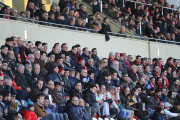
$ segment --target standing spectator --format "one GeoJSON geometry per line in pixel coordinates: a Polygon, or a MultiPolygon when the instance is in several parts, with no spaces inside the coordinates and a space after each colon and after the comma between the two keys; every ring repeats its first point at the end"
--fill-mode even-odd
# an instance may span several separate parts
{"type": "Polygon", "coordinates": [[[92,52],[91,58],[94,60],[95,67],[98,68],[99,66],[99,57],[97,55],[97,49],[95,48],[93,48],[91,52],[92,52]]]}
{"type": "Polygon", "coordinates": [[[89,51],[87,47],[83,48],[82,52],[83,50],[82,56],[85,61],[85,64],[88,63],[89,58],[90,60],[89,51]]]}

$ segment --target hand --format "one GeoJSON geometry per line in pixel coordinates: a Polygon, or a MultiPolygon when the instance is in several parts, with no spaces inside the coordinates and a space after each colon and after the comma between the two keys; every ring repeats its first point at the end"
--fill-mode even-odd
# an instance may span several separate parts
{"type": "Polygon", "coordinates": [[[4,114],[7,114],[8,113],[8,109],[5,109],[4,112],[4,114]]]}
{"type": "Polygon", "coordinates": [[[64,98],[68,101],[70,99],[69,96],[67,96],[64,98]]]}
{"type": "Polygon", "coordinates": [[[41,120],[42,118],[43,117],[38,117],[38,120],[41,120]]]}
{"type": "Polygon", "coordinates": [[[87,106],[89,107],[89,104],[87,102],[86,105],[87,106]]]}
{"type": "Polygon", "coordinates": [[[148,107],[148,111],[151,111],[153,109],[149,108],[148,107]]]}
{"type": "Polygon", "coordinates": [[[22,119],[22,116],[19,112],[18,114],[18,118],[21,119],[22,119]]]}
{"type": "Polygon", "coordinates": [[[120,111],[120,110],[121,109],[117,108],[119,114],[120,111]]]}
{"type": "Polygon", "coordinates": [[[33,78],[36,80],[37,82],[37,78],[33,78]]]}
{"type": "Polygon", "coordinates": [[[29,92],[32,90],[28,87],[27,90],[29,92]]]}
{"type": "Polygon", "coordinates": [[[59,82],[62,84],[63,87],[64,83],[63,81],[59,82]]]}

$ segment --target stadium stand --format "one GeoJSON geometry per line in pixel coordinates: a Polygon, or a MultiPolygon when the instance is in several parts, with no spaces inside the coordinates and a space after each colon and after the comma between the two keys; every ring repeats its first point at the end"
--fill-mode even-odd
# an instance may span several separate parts
{"type": "Polygon", "coordinates": [[[0,51],[0,120],[178,120],[180,117],[180,75],[179,42],[180,30],[177,10],[173,11],[165,8],[171,6],[164,0],[147,0],[125,1],[125,5],[120,1],[108,0],[99,5],[98,1],[79,1],[73,0],[69,1],[63,0],[59,1],[59,6],[52,4],[48,13],[45,6],[41,0],[34,1],[30,0],[27,6],[27,11],[18,13],[16,9],[12,9],[8,6],[1,4],[0,15],[0,27],[1,25],[0,42],[1,46],[0,51]],[[116,21],[117,27],[120,27],[120,33],[111,32],[112,22],[115,26],[115,19],[120,20],[120,17],[122,21],[116,21]],[[101,8],[97,6],[103,6],[107,14],[96,12],[101,8]],[[155,54],[157,48],[162,48],[160,58],[158,49],[158,58],[155,54]],[[90,12],[93,8],[93,13],[90,15],[86,8],[88,5],[90,12]],[[114,19],[114,12],[117,16],[116,12],[122,16],[114,19]],[[157,13],[157,11],[164,6],[163,11],[157,13]],[[133,20],[131,12],[136,15],[133,20]],[[132,30],[142,30],[139,35],[137,31],[132,30]],[[164,13],[159,18],[158,14],[164,13]],[[147,16],[151,22],[147,22],[147,16]],[[130,13],[124,15],[125,11],[130,13]],[[80,10],[76,7],[80,5],[80,10]],[[143,10],[147,10],[144,15],[143,10]],[[172,57],[172,55],[177,55],[177,57],[172,57]],[[119,51],[117,52],[108,52],[110,51],[119,51]],[[129,51],[134,54],[128,54],[129,51]],[[25,30],[25,34],[21,32],[25,30]],[[100,21],[103,17],[103,22],[100,21]],[[127,29],[131,26],[130,30],[127,29]]]}

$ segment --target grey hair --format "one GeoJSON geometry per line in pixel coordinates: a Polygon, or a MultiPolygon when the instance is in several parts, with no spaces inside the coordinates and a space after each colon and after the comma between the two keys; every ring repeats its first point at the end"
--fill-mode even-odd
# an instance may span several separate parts
{"type": "Polygon", "coordinates": [[[12,13],[16,10],[17,11],[16,9],[11,9],[11,13],[12,13]]]}
{"type": "Polygon", "coordinates": [[[51,8],[50,9],[56,8],[56,5],[51,5],[51,8]]]}
{"type": "Polygon", "coordinates": [[[37,63],[35,63],[32,67],[34,71],[35,69],[36,64],[37,65],[41,66],[37,63]]]}
{"type": "Polygon", "coordinates": [[[129,57],[133,55],[128,55],[127,58],[131,58],[129,57]]]}
{"type": "Polygon", "coordinates": [[[40,50],[36,49],[37,50],[34,50],[33,54],[36,54],[38,51],[40,54],[40,50]]]}
{"type": "Polygon", "coordinates": [[[114,60],[113,63],[114,65],[118,63],[118,64],[120,63],[116,60],[114,60]]]}
{"type": "Polygon", "coordinates": [[[31,56],[35,56],[33,54],[29,54],[28,57],[29,59],[31,56]]]}
{"type": "Polygon", "coordinates": [[[116,91],[118,89],[114,86],[112,86],[108,88],[111,89],[109,90],[114,89],[116,91]]]}
{"type": "Polygon", "coordinates": [[[48,15],[48,12],[44,12],[42,15],[42,17],[47,13],[48,15]]]}
{"type": "Polygon", "coordinates": [[[89,62],[94,59],[91,58],[87,60],[89,61],[87,62],[89,62]]]}
{"type": "Polygon", "coordinates": [[[136,67],[136,65],[132,65],[131,68],[132,69],[136,67]]]}
{"type": "Polygon", "coordinates": [[[110,57],[113,53],[114,55],[114,52],[110,52],[109,55],[110,57]]]}
{"type": "Polygon", "coordinates": [[[24,65],[20,64],[17,66],[18,69],[22,67],[24,67],[24,65]]]}
{"type": "Polygon", "coordinates": [[[27,64],[25,64],[25,68],[33,65],[29,63],[27,64]]]}

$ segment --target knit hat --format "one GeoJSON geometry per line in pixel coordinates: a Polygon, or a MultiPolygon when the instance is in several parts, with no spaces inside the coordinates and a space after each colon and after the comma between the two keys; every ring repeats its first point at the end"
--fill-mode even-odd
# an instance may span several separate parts
{"type": "Polygon", "coordinates": [[[65,68],[59,65],[58,67],[59,69],[59,73],[63,71],[64,69],[65,68]]]}
{"type": "Polygon", "coordinates": [[[43,94],[46,90],[50,90],[48,88],[44,88],[42,92],[43,94]]]}
{"type": "Polygon", "coordinates": [[[28,108],[36,106],[34,104],[31,100],[32,99],[28,99],[28,108]]]}
{"type": "Polygon", "coordinates": [[[124,54],[122,53],[120,53],[120,56],[124,56],[124,54]]]}
{"type": "Polygon", "coordinates": [[[6,38],[6,42],[13,41],[13,39],[11,38],[6,38]]]}

